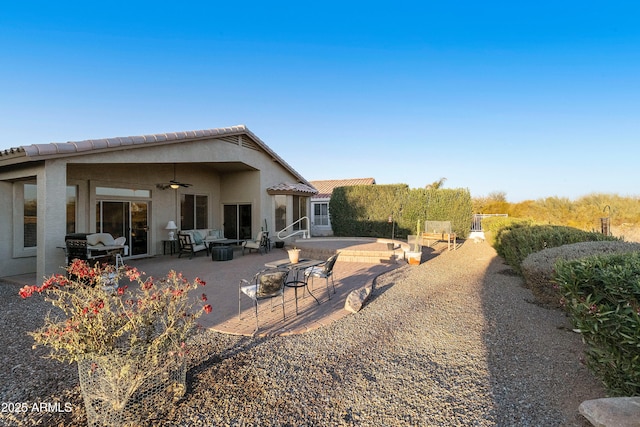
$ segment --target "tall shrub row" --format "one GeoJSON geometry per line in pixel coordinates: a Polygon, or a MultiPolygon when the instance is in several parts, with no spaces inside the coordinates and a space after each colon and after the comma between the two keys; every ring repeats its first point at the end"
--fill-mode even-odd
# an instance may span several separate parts
{"type": "Polygon", "coordinates": [[[532,226],[518,225],[508,228],[504,228],[498,231],[493,244],[497,252],[506,262],[510,266],[519,273],[521,272],[521,264],[528,255],[542,250],[547,248],[560,246],[573,243],[592,241],[612,241],[619,240],[618,238],[593,232],[586,232],[572,227],[548,225],[536,225],[532,226]]]}
{"type": "Polygon", "coordinates": [[[571,316],[575,328],[580,332],[587,347],[586,354],[587,365],[605,385],[612,396],[629,396],[640,395],[640,253],[602,255],[572,261],[560,260],[555,265],[556,274],[555,279],[564,294],[567,309],[571,316]]]}
{"type": "Polygon", "coordinates": [[[609,217],[612,226],[618,227],[626,223],[637,224],[640,220],[640,205],[638,196],[622,196],[615,194],[594,193],[572,200],[567,198],[551,197],[535,200],[527,200],[516,203],[510,203],[506,201],[506,195],[501,192],[484,197],[474,198],[474,212],[481,213],[502,213],[507,214],[511,217],[524,218],[529,218],[538,223],[549,224],[561,224],[589,231],[601,231],[600,217],[609,217]]]}
{"type": "MultiPolygon", "coordinates": [[[[562,296],[561,305],[566,309],[576,330],[580,332],[586,345],[586,358],[588,367],[603,382],[610,396],[628,396],[640,395],[640,253],[632,248],[623,247],[623,242],[614,237],[563,226],[537,225],[516,222],[503,224],[504,228],[497,228],[494,246],[501,257],[518,272],[535,273],[544,297],[555,299],[558,295],[550,289],[549,276],[562,296]],[[539,254],[541,259],[557,259],[553,267],[536,269],[534,259],[539,254]],[[601,252],[612,251],[625,253],[591,255],[598,247],[601,252]],[[605,244],[610,240],[611,246],[605,244]]],[[[525,275],[527,282],[532,280],[525,275]]]]}
{"type": "Polygon", "coordinates": [[[405,185],[396,185],[352,186],[335,188],[330,203],[331,222],[334,236],[357,236],[390,237],[393,230],[394,237],[403,238],[410,234],[415,234],[418,221],[423,228],[425,220],[451,221],[453,231],[462,238],[466,237],[470,231],[472,218],[472,208],[471,197],[468,189],[410,189],[405,185]],[[393,222],[388,223],[391,215],[393,222]]]}

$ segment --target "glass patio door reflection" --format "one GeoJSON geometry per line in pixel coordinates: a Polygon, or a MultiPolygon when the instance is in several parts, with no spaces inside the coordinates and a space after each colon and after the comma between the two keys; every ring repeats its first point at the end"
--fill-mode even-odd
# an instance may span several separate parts
{"type": "Polygon", "coordinates": [[[97,232],[109,233],[115,238],[123,236],[127,239],[126,245],[129,245],[129,253],[131,256],[144,255],[148,254],[148,202],[112,201],[98,201],[96,208],[96,228],[97,232]]]}
{"type": "Polygon", "coordinates": [[[252,238],[251,219],[251,204],[232,204],[223,206],[224,237],[232,239],[240,239],[244,240],[252,238]]]}

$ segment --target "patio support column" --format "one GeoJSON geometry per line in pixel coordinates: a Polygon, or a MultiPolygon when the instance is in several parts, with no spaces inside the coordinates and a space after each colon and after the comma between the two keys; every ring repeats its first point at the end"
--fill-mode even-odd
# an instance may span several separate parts
{"type": "Polygon", "coordinates": [[[66,162],[59,160],[45,160],[45,167],[40,169],[37,175],[37,245],[36,280],[41,284],[45,276],[61,272],[60,267],[64,265],[64,252],[57,247],[63,245],[66,232],[66,162]]]}

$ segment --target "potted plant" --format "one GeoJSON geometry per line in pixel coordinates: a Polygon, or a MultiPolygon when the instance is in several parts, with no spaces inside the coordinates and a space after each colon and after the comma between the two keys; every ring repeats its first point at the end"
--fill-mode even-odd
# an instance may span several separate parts
{"type": "MultiPolygon", "coordinates": [[[[86,409],[89,425],[138,425],[150,414],[163,410],[157,403],[179,399],[186,392],[186,367],[185,362],[186,342],[196,331],[196,319],[204,312],[212,312],[212,306],[207,304],[197,311],[188,293],[205,283],[199,279],[189,282],[179,273],[171,270],[165,279],[155,280],[150,277],[144,280],[136,268],[97,265],[92,268],[86,261],[74,260],[68,268],[66,275],[59,274],[51,276],[40,286],[25,286],[20,291],[21,297],[27,298],[36,293],[46,294],[48,301],[61,310],[44,318],[44,326],[30,333],[36,344],[51,348],[50,357],[63,362],[78,362],[80,386],[86,409]],[[119,286],[120,280],[127,281],[131,286],[119,286]]],[[[206,303],[207,296],[203,293],[199,299],[206,303]]]]}
{"type": "Polygon", "coordinates": [[[300,253],[301,249],[295,247],[291,249],[288,249],[288,253],[289,259],[291,263],[299,263],[300,253]]]}
{"type": "Polygon", "coordinates": [[[416,229],[417,233],[416,235],[408,235],[408,242],[410,249],[409,251],[405,252],[406,259],[410,265],[419,265],[421,262],[422,253],[422,249],[420,244],[421,240],[421,233],[420,220],[418,220],[416,229]]]}

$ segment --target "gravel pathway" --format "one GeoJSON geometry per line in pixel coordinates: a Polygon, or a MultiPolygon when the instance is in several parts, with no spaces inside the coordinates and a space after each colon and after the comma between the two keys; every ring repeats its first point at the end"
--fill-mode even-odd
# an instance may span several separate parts
{"type": "MultiPolygon", "coordinates": [[[[160,420],[149,420],[149,425],[164,426],[590,426],[576,411],[581,401],[605,396],[603,389],[582,364],[582,344],[579,336],[571,331],[569,320],[559,311],[539,307],[521,282],[486,243],[466,242],[459,250],[443,253],[417,267],[405,266],[378,278],[370,303],[360,312],[311,333],[289,337],[249,338],[206,332],[196,336],[188,376],[189,388],[186,397],[175,405],[168,403],[168,413],[160,420]]],[[[0,425],[85,426],[86,420],[77,382],[76,366],[40,358],[44,350],[30,350],[32,340],[23,333],[38,326],[48,306],[37,299],[22,301],[17,297],[17,286],[0,284],[0,364],[0,402],[52,402],[71,403],[71,413],[0,413],[0,425]]]]}

